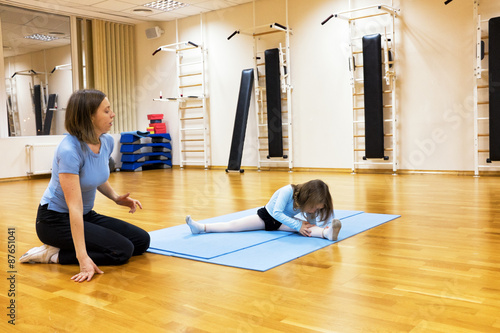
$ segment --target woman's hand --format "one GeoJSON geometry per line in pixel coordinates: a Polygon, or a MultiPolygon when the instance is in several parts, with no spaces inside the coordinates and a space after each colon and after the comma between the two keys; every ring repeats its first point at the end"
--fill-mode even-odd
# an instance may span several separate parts
{"type": "Polygon", "coordinates": [[[115,202],[116,204],[128,207],[130,208],[130,213],[134,213],[138,207],[142,209],[141,203],[137,200],[133,199],[129,197],[130,193],[122,195],[118,195],[113,189],[109,183],[109,181],[107,181],[96,188],[104,195],[115,202]]]}
{"type": "Polygon", "coordinates": [[[133,213],[137,210],[137,206],[142,209],[142,207],[141,203],[137,200],[129,197],[130,193],[128,193],[117,197],[116,201],[116,204],[129,207],[130,209],[129,213],[133,213]]]}
{"type": "Polygon", "coordinates": [[[309,237],[311,236],[311,231],[309,230],[313,225],[305,221],[303,221],[302,224],[301,229],[300,227],[299,233],[304,236],[309,237]]]}
{"type": "Polygon", "coordinates": [[[80,273],[79,273],[70,278],[76,282],[79,282],[90,281],[94,275],[96,273],[101,274],[105,273],[103,271],[99,269],[97,265],[95,264],[91,258],[87,256],[83,260],[79,260],[80,266],[80,273]]]}

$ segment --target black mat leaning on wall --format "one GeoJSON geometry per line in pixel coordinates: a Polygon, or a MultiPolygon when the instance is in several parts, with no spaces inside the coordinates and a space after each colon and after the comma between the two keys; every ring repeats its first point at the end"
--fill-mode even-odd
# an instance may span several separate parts
{"type": "Polygon", "coordinates": [[[500,161],[500,17],[499,17],[489,19],[489,25],[488,29],[489,33],[489,62],[488,66],[489,70],[489,145],[490,155],[486,162],[496,161],[500,161]]]}
{"type": "Polygon", "coordinates": [[[283,157],[283,139],[282,118],[280,76],[280,71],[279,48],[265,50],[266,92],[267,111],[268,133],[268,145],[269,153],[268,157],[283,157]]]}
{"type": "Polygon", "coordinates": [[[39,85],[34,85],[33,94],[32,96],[33,100],[35,114],[36,134],[37,135],[42,135],[43,133],[42,109],[41,102],[41,86],[39,85]]]}
{"type": "Polygon", "coordinates": [[[382,61],[381,38],[381,34],[375,34],[362,37],[363,53],[363,68],[364,90],[364,104],[365,126],[365,154],[364,159],[371,158],[384,158],[384,131],[383,108],[382,73],[382,61]]]}
{"type": "Polygon", "coordinates": [[[50,135],[51,126],[52,122],[55,105],[56,100],[57,96],[56,94],[51,94],[50,93],[44,122],[43,131],[43,135],[50,135]]]}
{"type": "Polygon", "coordinates": [[[227,171],[235,171],[244,172],[241,168],[241,163],[244,143],[249,110],[250,103],[252,92],[254,76],[254,69],[244,69],[242,73],[236,113],[229,159],[227,171]]]}

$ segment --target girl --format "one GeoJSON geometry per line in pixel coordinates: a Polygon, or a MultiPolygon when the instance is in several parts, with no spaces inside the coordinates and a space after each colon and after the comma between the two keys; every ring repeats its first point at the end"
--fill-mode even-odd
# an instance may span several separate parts
{"type": "Polygon", "coordinates": [[[140,255],[148,249],[151,236],[145,231],[124,221],[96,213],[93,209],[95,197],[97,190],[117,204],[128,207],[131,213],[142,207],[139,201],[131,198],[128,193],[120,196],[115,192],[108,181],[110,172],[108,162],[114,147],[114,139],[106,133],[110,130],[115,115],[105,94],[96,90],[81,90],[73,93],[68,102],[65,119],[65,127],[69,133],[60,143],[55,153],[51,179],[39,205],[36,221],[37,235],[44,245],[31,249],[19,259],[24,263],[46,263],[79,264],[81,272],[71,277],[76,282],[90,281],[95,273],[103,273],[97,265],[117,265],[125,263],[132,255],[140,255]]]}
{"type": "Polygon", "coordinates": [[[275,230],[298,232],[303,236],[325,238],[333,241],[337,240],[338,235],[341,228],[341,223],[339,219],[334,219],[332,199],[327,184],[320,180],[312,180],[305,183],[296,185],[292,184],[284,187],[275,192],[266,206],[258,210],[256,215],[247,216],[233,221],[205,224],[198,223],[189,216],[186,217],[186,222],[190,228],[192,233],[196,234],[214,232],[235,232],[255,230],[266,230],[270,231],[275,230]],[[295,217],[298,213],[302,213],[306,220],[305,221],[295,217]]]}

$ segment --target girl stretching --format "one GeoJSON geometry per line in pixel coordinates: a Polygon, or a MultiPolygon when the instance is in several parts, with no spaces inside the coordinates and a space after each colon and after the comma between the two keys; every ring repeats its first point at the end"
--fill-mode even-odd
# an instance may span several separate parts
{"type": "Polygon", "coordinates": [[[256,230],[275,230],[297,232],[304,236],[324,238],[336,242],[341,226],[340,220],[334,218],[332,198],[327,184],[320,180],[312,180],[302,184],[284,186],[275,192],[266,206],[258,210],[257,214],[226,222],[203,224],[194,221],[190,216],[186,216],[186,221],[193,234],[216,232],[236,232],[256,230]],[[301,212],[305,220],[294,217],[301,212]]]}

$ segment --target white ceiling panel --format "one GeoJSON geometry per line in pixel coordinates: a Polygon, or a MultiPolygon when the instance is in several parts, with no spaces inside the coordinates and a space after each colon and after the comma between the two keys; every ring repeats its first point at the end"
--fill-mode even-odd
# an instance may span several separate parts
{"type": "MultiPolygon", "coordinates": [[[[59,4],[63,6],[69,4],[67,3],[79,4],[77,5],[91,6],[102,2],[105,0],[63,0],[65,1],[57,0],[50,0],[52,1],[59,4]]],[[[46,0],[40,0],[38,1],[46,2],[46,0]]]]}
{"type": "Polygon", "coordinates": [[[142,6],[147,3],[152,1],[144,0],[120,0],[126,3],[128,3],[138,6],[142,6]]]}
{"type": "Polygon", "coordinates": [[[171,11],[169,12],[164,12],[157,14],[149,16],[147,17],[150,19],[157,21],[169,21],[182,18],[187,17],[187,15],[183,15],[179,13],[176,12],[178,11],[171,11]]]}
{"type": "Polygon", "coordinates": [[[207,0],[196,4],[197,8],[198,7],[204,8],[211,11],[214,10],[218,10],[234,6],[235,4],[229,1],[221,0],[207,0]]]}
{"type": "Polygon", "coordinates": [[[230,0],[230,2],[235,4],[237,5],[251,2],[254,0],[230,0]]]}
{"type": "Polygon", "coordinates": [[[108,0],[96,4],[92,6],[97,8],[104,9],[117,12],[127,10],[131,8],[135,7],[135,5],[126,2],[113,0],[108,0]]]}
{"type": "Polygon", "coordinates": [[[207,12],[208,11],[207,8],[203,8],[196,5],[190,5],[185,7],[177,9],[177,10],[171,12],[181,14],[186,16],[190,16],[197,15],[203,12],[207,12]]]}

